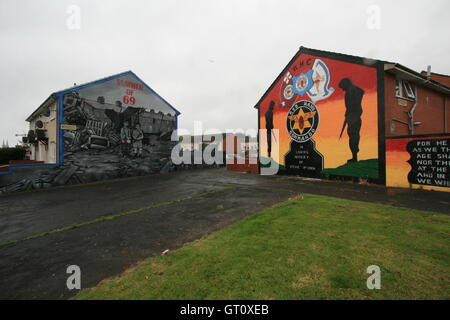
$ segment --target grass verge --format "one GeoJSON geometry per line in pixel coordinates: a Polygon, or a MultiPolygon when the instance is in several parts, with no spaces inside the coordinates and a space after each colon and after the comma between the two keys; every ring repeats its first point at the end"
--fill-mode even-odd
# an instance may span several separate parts
{"type": "Polygon", "coordinates": [[[148,258],[118,277],[107,279],[94,288],[82,290],[75,298],[80,299],[450,299],[448,272],[450,268],[449,239],[450,217],[442,214],[314,195],[301,195],[249,217],[208,237],[186,245],[168,255],[148,258]],[[381,290],[367,290],[366,281],[369,276],[365,271],[369,265],[378,265],[381,269],[381,290]]]}

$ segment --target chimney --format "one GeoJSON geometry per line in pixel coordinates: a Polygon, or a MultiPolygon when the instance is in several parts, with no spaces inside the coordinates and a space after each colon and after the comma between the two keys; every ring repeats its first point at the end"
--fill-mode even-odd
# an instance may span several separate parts
{"type": "Polygon", "coordinates": [[[427,70],[427,74],[426,74],[428,81],[430,79],[431,75],[431,65],[428,65],[427,70]]]}

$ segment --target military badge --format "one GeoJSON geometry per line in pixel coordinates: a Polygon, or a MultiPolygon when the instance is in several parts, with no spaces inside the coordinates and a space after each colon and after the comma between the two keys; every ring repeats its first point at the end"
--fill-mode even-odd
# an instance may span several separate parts
{"type": "Polygon", "coordinates": [[[287,115],[287,129],[289,134],[294,141],[301,143],[305,142],[311,139],[317,130],[319,123],[319,114],[318,110],[314,104],[310,101],[305,100],[301,100],[292,106],[289,111],[287,115]]]}

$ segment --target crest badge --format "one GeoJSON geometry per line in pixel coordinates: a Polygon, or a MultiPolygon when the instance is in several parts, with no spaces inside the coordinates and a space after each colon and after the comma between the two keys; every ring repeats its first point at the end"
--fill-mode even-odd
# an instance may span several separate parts
{"type": "Polygon", "coordinates": [[[294,93],[301,95],[303,95],[311,89],[314,84],[312,76],[314,71],[310,70],[306,73],[303,73],[296,77],[293,77],[293,89],[294,93]]]}
{"type": "Polygon", "coordinates": [[[330,73],[328,68],[324,62],[320,59],[316,59],[313,65],[312,70],[312,78],[313,84],[307,93],[311,100],[315,102],[328,98],[334,92],[334,88],[329,88],[330,80],[330,73]]]}
{"type": "Polygon", "coordinates": [[[302,100],[293,105],[290,109],[287,115],[287,129],[290,136],[294,141],[301,143],[305,142],[311,139],[316,132],[319,124],[319,114],[318,110],[312,101],[302,100]]]}

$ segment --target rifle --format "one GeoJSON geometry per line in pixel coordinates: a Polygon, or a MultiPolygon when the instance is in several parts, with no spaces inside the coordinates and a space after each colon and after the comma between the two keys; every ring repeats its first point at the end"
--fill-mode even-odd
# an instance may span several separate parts
{"type": "Polygon", "coordinates": [[[278,143],[274,132],[273,133],[273,129],[271,129],[271,134],[273,137],[276,143],[278,143]]]}
{"type": "Polygon", "coordinates": [[[347,124],[347,120],[345,118],[344,121],[341,132],[339,138],[340,140],[342,136],[342,135],[347,124]]]}

